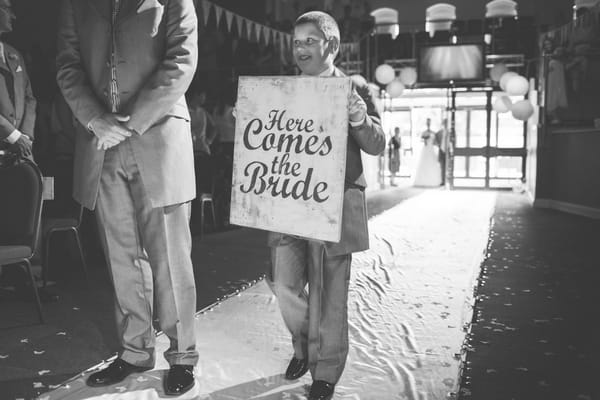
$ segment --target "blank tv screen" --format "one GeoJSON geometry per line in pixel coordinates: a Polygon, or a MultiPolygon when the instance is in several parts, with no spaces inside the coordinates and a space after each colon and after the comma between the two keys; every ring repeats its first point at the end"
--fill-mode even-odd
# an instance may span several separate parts
{"type": "Polygon", "coordinates": [[[484,78],[484,56],[482,44],[457,44],[455,45],[442,45],[424,46],[419,49],[418,68],[418,81],[422,83],[447,83],[451,81],[459,82],[462,81],[482,81],[484,78]]]}

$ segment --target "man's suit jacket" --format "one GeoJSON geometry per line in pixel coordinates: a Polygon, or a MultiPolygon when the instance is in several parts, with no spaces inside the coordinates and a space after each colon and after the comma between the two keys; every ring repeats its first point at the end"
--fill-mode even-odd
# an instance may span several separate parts
{"type": "MultiPolygon", "coordinates": [[[[193,77],[197,61],[197,20],[193,0],[121,0],[121,6],[114,29],[114,38],[116,49],[116,74],[120,104],[118,113],[131,116],[128,125],[138,133],[129,138],[145,189],[155,208],[189,201],[195,197],[194,161],[188,111],[184,95],[193,77]]],[[[85,128],[91,120],[111,110],[110,90],[111,78],[111,0],[63,0],[59,23],[57,58],[57,81],[66,100],[80,124],[77,128],[74,167],[74,197],[87,208],[94,209],[105,152],[96,149],[97,138],[85,128]]]]}
{"type": "MultiPolygon", "coordinates": [[[[386,144],[385,135],[382,129],[379,117],[367,86],[354,86],[354,90],[361,96],[367,105],[367,115],[363,124],[357,127],[348,126],[348,132],[345,179],[342,219],[341,240],[337,243],[325,242],[326,253],[332,256],[352,253],[365,250],[369,248],[366,202],[364,191],[367,184],[363,172],[363,166],[361,156],[361,150],[372,155],[377,155],[385,149],[386,144]]],[[[271,232],[268,239],[269,245],[276,246],[285,235],[280,233],[271,232]]],[[[336,68],[332,76],[341,77],[346,75],[336,68]]]]}
{"type": "MultiPolygon", "coordinates": [[[[16,50],[3,42],[4,51],[5,65],[0,58],[0,69],[11,77],[14,96],[14,102],[7,91],[0,93],[0,144],[16,129],[33,139],[34,135],[34,127],[36,112],[36,101],[33,95],[29,78],[25,69],[25,65],[22,57],[16,50]]],[[[7,85],[12,84],[7,80],[7,85]]]]}

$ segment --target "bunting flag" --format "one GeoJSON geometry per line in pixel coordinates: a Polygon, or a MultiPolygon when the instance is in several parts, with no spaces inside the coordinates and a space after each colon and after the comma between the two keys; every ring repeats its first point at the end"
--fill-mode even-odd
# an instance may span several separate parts
{"type": "Polygon", "coordinates": [[[255,23],[255,40],[257,43],[261,43],[261,39],[262,25],[255,23]]]}
{"type": "Polygon", "coordinates": [[[215,9],[216,19],[216,26],[218,27],[220,23],[223,16],[225,10],[221,8],[221,7],[217,5],[213,5],[214,9],[215,9]]]}
{"type": "Polygon", "coordinates": [[[243,26],[244,22],[244,18],[240,17],[236,18],[235,19],[235,20],[238,32],[238,34],[241,38],[243,26]]]}
{"type": "Polygon", "coordinates": [[[286,56],[287,56],[286,51],[285,42],[286,41],[282,40],[281,34],[279,35],[280,41],[279,39],[279,44],[280,52],[279,50],[280,56],[281,63],[285,65],[287,63],[286,56]]]}
{"type": "Polygon", "coordinates": [[[201,1],[203,16],[204,24],[207,26],[211,8],[213,4],[205,0],[199,0],[201,1]]]}
{"type": "Polygon", "coordinates": [[[227,10],[225,10],[225,14],[227,26],[228,31],[231,32],[232,23],[234,18],[234,14],[231,12],[227,10]]]}
{"type": "Polygon", "coordinates": [[[264,40],[266,46],[269,46],[271,39],[271,29],[266,26],[263,25],[262,28],[262,36],[264,40]]]}

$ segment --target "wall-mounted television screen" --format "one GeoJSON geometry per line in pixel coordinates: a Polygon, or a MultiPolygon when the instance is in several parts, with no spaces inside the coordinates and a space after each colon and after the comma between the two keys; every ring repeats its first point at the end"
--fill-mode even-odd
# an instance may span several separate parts
{"type": "Polygon", "coordinates": [[[484,80],[485,66],[485,60],[484,47],[483,43],[466,43],[464,44],[427,44],[419,47],[417,62],[418,68],[418,83],[433,85],[446,85],[453,81],[454,83],[469,82],[480,82],[484,80]]]}

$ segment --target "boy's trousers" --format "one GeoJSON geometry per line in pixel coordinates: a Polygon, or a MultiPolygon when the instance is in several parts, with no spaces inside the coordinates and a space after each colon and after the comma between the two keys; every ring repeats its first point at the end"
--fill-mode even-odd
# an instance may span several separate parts
{"type": "Polygon", "coordinates": [[[323,380],[333,384],[337,383],[343,371],[348,353],[348,322],[347,311],[348,291],[352,254],[327,256],[323,243],[285,235],[276,243],[272,243],[271,252],[272,263],[271,274],[268,281],[273,292],[277,296],[284,321],[291,334],[296,358],[303,359],[307,358],[313,380],[323,380]],[[308,293],[305,287],[308,282],[308,293]]]}

